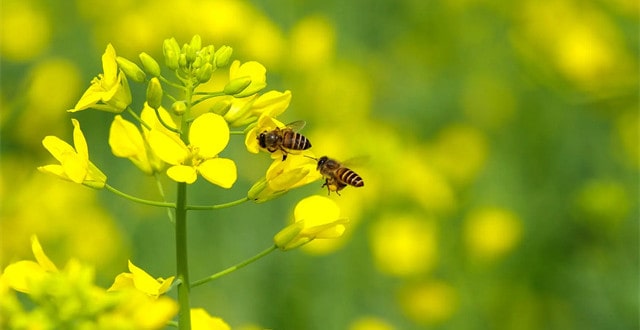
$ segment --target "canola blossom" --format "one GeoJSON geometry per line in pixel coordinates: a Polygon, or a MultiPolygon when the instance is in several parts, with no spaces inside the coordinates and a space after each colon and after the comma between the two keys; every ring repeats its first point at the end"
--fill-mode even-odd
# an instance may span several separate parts
{"type": "Polygon", "coordinates": [[[348,219],[340,217],[340,210],[335,202],[327,197],[315,195],[301,200],[296,206],[294,210],[294,223],[286,227],[274,236],[274,242],[281,250],[289,250],[300,246],[317,239],[328,239],[341,237],[346,229],[345,225],[348,223],[348,219]]]}
{"type": "Polygon", "coordinates": [[[72,119],[72,123],[74,127],[73,135],[74,147],[55,136],[48,136],[43,139],[42,145],[61,163],[42,166],[37,168],[42,172],[52,174],[63,179],[88,186],[93,188],[100,189],[104,187],[107,179],[106,175],[96,166],[89,160],[88,147],[83,132],[81,131],[80,124],[76,119],[72,119]]]}
{"type": "Polygon", "coordinates": [[[229,129],[227,124],[221,116],[211,113],[205,113],[197,118],[191,125],[189,133],[189,146],[182,141],[178,135],[156,128],[152,128],[149,134],[149,144],[159,158],[172,166],[167,169],[167,175],[176,182],[185,182],[190,184],[196,181],[198,173],[210,182],[224,188],[230,188],[235,182],[237,178],[237,172],[235,164],[232,160],[216,156],[227,146],[229,139],[229,129]]]}
{"type": "Polygon", "coordinates": [[[160,278],[155,279],[142,269],[136,266],[129,260],[128,265],[129,273],[122,273],[117,276],[114,282],[108,291],[117,291],[129,288],[134,288],[146,294],[151,297],[156,298],[168,291],[173,281],[174,275],[166,279],[160,278]]]}
{"type": "Polygon", "coordinates": [[[120,113],[130,105],[132,100],[131,94],[126,76],[118,67],[116,59],[117,58],[115,50],[111,44],[108,44],[104,54],[102,56],[103,73],[99,75],[91,81],[91,85],[82,96],[73,109],[67,110],[70,112],[75,112],[91,108],[116,113],[120,113]]]}

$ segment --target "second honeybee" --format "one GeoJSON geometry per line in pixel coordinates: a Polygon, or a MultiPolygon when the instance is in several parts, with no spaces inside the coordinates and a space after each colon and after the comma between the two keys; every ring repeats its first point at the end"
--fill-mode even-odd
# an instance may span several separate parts
{"type": "Polygon", "coordinates": [[[283,128],[278,128],[260,133],[257,137],[260,147],[265,149],[271,153],[281,150],[283,154],[283,161],[287,158],[288,152],[304,150],[311,148],[311,143],[306,137],[299,133],[296,132],[305,126],[305,121],[297,121],[287,125],[283,128]]]}
{"type": "Polygon", "coordinates": [[[360,187],[364,186],[364,181],[359,175],[352,170],[344,166],[337,161],[326,156],[323,156],[317,160],[317,169],[325,177],[325,182],[322,187],[327,187],[329,195],[334,190],[339,196],[339,191],[346,187],[348,185],[356,187],[360,187]]]}

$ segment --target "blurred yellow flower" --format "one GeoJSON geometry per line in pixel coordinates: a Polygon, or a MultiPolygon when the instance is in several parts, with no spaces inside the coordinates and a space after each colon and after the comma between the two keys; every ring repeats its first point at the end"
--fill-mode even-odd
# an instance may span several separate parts
{"type": "Polygon", "coordinates": [[[384,320],[378,317],[370,316],[365,316],[357,319],[352,322],[348,328],[348,330],[396,330],[393,326],[384,320]]]}
{"type": "Polygon", "coordinates": [[[93,188],[100,189],[104,187],[107,178],[89,159],[88,149],[87,144],[79,123],[76,119],[71,119],[74,127],[73,135],[75,148],[57,137],[53,136],[47,136],[42,140],[43,146],[61,163],[60,165],[54,164],[37,167],[41,172],[53,174],[63,179],[82,184],[93,188]]]}
{"type": "Polygon", "coordinates": [[[345,224],[348,223],[348,219],[340,217],[340,211],[336,203],[332,200],[323,196],[314,195],[301,200],[296,206],[294,210],[294,223],[286,227],[274,236],[274,243],[282,250],[287,250],[295,248],[305,244],[317,238],[321,239],[338,238],[345,232],[345,224]]]}
{"type": "Polygon", "coordinates": [[[437,233],[433,223],[425,220],[423,216],[405,215],[387,215],[374,224],[371,230],[370,237],[375,264],[381,272],[397,276],[410,276],[422,274],[432,269],[436,264],[438,257],[437,233]]]}
{"type": "Polygon", "coordinates": [[[227,146],[229,139],[229,128],[223,117],[212,113],[205,113],[194,120],[189,131],[189,146],[184,143],[177,134],[155,127],[149,132],[149,144],[158,157],[167,163],[173,165],[166,172],[169,177],[177,182],[194,183],[198,173],[208,181],[224,188],[230,188],[235,182],[237,178],[236,164],[230,159],[216,157],[227,146]]]}
{"type": "Polygon", "coordinates": [[[407,285],[400,291],[399,298],[401,307],[405,314],[412,320],[421,324],[436,324],[450,319],[458,307],[458,295],[455,289],[450,285],[444,282],[438,281],[431,281],[431,282],[407,285]]]}
{"type": "Polygon", "coordinates": [[[19,261],[11,264],[6,267],[0,279],[4,283],[1,285],[7,285],[13,289],[25,293],[31,293],[31,286],[35,283],[37,283],[45,277],[47,273],[58,272],[57,268],[44,252],[36,236],[32,236],[31,239],[32,252],[37,262],[26,260],[19,261]]]}
{"type": "Polygon", "coordinates": [[[3,59],[23,62],[32,60],[41,54],[50,46],[52,31],[51,21],[47,14],[49,8],[37,8],[45,5],[37,2],[15,1],[6,1],[2,3],[2,10],[0,10],[0,21],[2,25],[0,29],[0,39],[2,42],[0,49],[3,59]],[[28,33],[19,33],[26,28],[24,27],[28,27],[28,33]]]}
{"type": "Polygon", "coordinates": [[[231,327],[222,319],[218,317],[214,317],[210,316],[208,312],[204,309],[200,308],[191,308],[190,312],[191,318],[191,330],[231,330],[231,327]]]}
{"type": "Polygon", "coordinates": [[[137,167],[145,173],[151,175],[161,170],[163,165],[162,161],[150,149],[139,128],[132,123],[124,119],[120,115],[116,115],[110,128],[109,139],[109,144],[114,155],[118,157],[128,158],[137,167]]]}
{"type": "Polygon", "coordinates": [[[174,301],[166,297],[151,299],[145,294],[131,287],[117,292],[108,292],[94,284],[94,269],[84,265],[72,258],[61,271],[51,262],[42,249],[37,237],[32,236],[32,249],[37,262],[22,260],[7,266],[0,278],[0,296],[3,302],[0,307],[4,319],[2,324],[10,328],[49,329],[59,329],[68,328],[71,323],[77,328],[90,329],[161,329],[177,313],[178,307],[174,301]],[[28,308],[22,307],[23,299],[16,300],[10,289],[26,293],[29,300],[28,308]]]}
{"type": "Polygon", "coordinates": [[[490,261],[501,257],[515,248],[516,245],[520,242],[522,234],[522,224],[517,215],[510,211],[502,208],[487,207],[475,210],[470,213],[465,220],[464,235],[465,242],[469,251],[472,256],[481,260],[486,260],[490,261]]]}
{"type": "Polygon", "coordinates": [[[129,260],[128,263],[128,268],[131,273],[122,273],[117,276],[112,285],[107,291],[120,291],[129,288],[134,288],[146,294],[151,297],[156,298],[168,291],[173,281],[174,275],[166,279],[160,278],[155,279],[142,269],[136,266],[129,260]]]}
{"type": "Polygon", "coordinates": [[[99,75],[91,81],[91,85],[82,96],[73,109],[67,110],[70,112],[75,112],[91,108],[104,111],[116,113],[120,113],[130,105],[132,100],[128,83],[125,75],[118,67],[116,60],[116,52],[112,45],[108,44],[105,52],[102,57],[103,73],[99,75]]]}

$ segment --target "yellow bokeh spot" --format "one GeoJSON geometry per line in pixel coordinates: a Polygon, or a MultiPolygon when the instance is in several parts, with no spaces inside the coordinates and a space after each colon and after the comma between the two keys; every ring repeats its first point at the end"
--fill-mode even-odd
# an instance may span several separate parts
{"type": "Polygon", "coordinates": [[[474,210],[467,217],[465,221],[464,236],[465,242],[471,256],[481,260],[494,260],[510,252],[520,242],[522,234],[522,225],[521,221],[516,214],[506,209],[486,207],[474,210]]]}
{"type": "Polygon", "coordinates": [[[399,296],[400,304],[404,313],[412,320],[421,324],[434,324],[443,322],[451,318],[458,306],[458,295],[455,289],[449,284],[439,281],[433,281],[431,282],[409,285],[403,288],[400,292],[399,296]]]}
{"type": "Polygon", "coordinates": [[[41,54],[49,47],[51,36],[51,28],[49,25],[49,20],[45,13],[40,9],[35,7],[33,2],[25,1],[3,1],[0,13],[0,52],[3,58],[13,61],[20,62],[30,61],[41,54]]]}
{"type": "Polygon", "coordinates": [[[370,234],[370,242],[375,263],[378,269],[384,273],[395,276],[412,276],[426,273],[434,267],[438,258],[437,235],[434,222],[425,220],[422,216],[404,215],[387,215],[372,226],[370,234]]]}
{"type": "Polygon", "coordinates": [[[54,135],[62,135],[68,128],[68,115],[64,110],[75,102],[81,87],[81,82],[79,70],[73,63],[62,59],[51,59],[39,63],[32,68],[26,79],[28,83],[25,95],[26,102],[24,111],[21,110],[17,126],[22,128],[16,131],[20,140],[25,144],[35,148],[40,146],[43,132],[54,135]]]}
{"type": "Polygon", "coordinates": [[[320,16],[311,16],[300,20],[291,32],[291,67],[306,70],[312,70],[324,68],[328,62],[332,60],[335,50],[335,29],[332,23],[327,18],[320,16]]]}
{"type": "Polygon", "coordinates": [[[460,184],[466,184],[473,180],[484,167],[488,154],[488,143],[484,134],[479,130],[470,126],[459,124],[446,127],[439,135],[431,148],[431,157],[435,166],[444,173],[454,182],[460,184]]]}
{"type": "Polygon", "coordinates": [[[402,168],[411,169],[410,171],[400,169],[396,166],[392,167],[394,173],[400,176],[391,181],[397,182],[399,185],[398,189],[407,193],[419,203],[424,209],[441,215],[449,213],[457,207],[457,200],[452,186],[443,173],[426,164],[426,156],[422,156],[418,154],[419,150],[414,152],[406,152],[402,160],[402,168]],[[427,183],[425,184],[415,184],[417,183],[427,183]]]}
{"type": "Polygon", "coordinates": [[[349,325],[348,330],[395,330],[395,327],[383,319],[378,317],[372,316],[364,316],[355,320],[349,325]]]}

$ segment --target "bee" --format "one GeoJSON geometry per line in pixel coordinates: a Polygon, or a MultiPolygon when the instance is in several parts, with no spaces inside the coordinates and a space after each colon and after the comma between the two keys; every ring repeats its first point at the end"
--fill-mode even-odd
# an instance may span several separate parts
{"type": "Polygon", "coordinates": [[[339,191],[346,187],[348,185],[356,187],[360,187],[364,186],[364,181],[359,175],[352,170],[344,166],[337,161],[326,156],[321,156],[317,161],[317,169],[325,178],[325,182],[321,187],[327,187],[329,195],[333,190],[339,195],[339,191]]]}
{"type": "Polygon", "coordinates": [[[266,130],[259,134],[257,138],[260,147],[265,149],[271,153],[275,152],[279,150],[283,152],[283,161],[287,159],[287,154],[293,151],[310,149],[311,145],[310,141],[305,136],[296,132],[305,126],[305,121],[296,121],[286,125],[284,128],[276,128],[269,131],[266,130]]]}

